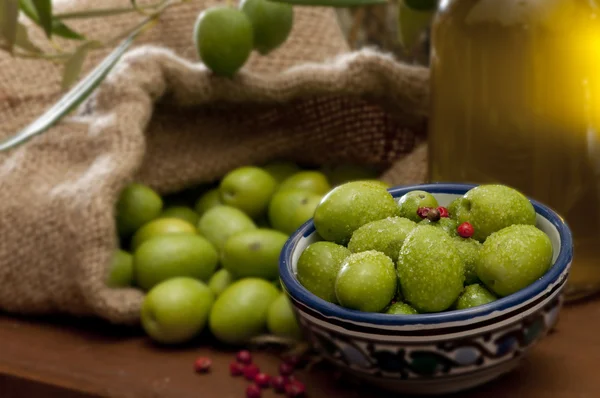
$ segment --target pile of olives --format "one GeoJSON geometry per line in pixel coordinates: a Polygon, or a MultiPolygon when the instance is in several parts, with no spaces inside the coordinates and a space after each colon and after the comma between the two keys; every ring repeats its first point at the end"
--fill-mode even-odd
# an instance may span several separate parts
{"type": "Polygon", "coordinates": [[[134,287],[147,292],[141,312],[142,326],[152,339],[165,344],[181,343],[196,337],[206,328],[221,342],[237,345],[265,333],[289,339],[301,339],[301,334],[288,298],[280,289],[278,266],[280,253],[289,236],[312,217],[316,208],[323,198],[333,187],[352,180],[372,180],[377,174],[372,170],[350,165],[319,168],[302,168],[290,162],[274,162],[261,166],[244,166],[231,171],[220,180],[209,185],[162,197],[150,187],[134,182],[123,189],[116,205],[116,223],[121,245],[115,253],[108,275],[107,285],[116,288],[134,287]]]}
{"type": "Polygon", "coordinates": [[[314,222],[317,233],[324,239],[311,244],[300,255],[296,269],[298,279],[303,286],[320,298],[353,310],[404,315],[466,309],[486,304],[525,288],[545,274],[552,262],[553,250],[549,237],[536,226],[536,213],[530,201],[519,191],[503,185],[480,185],[454,200],[447,208],[439,205],[435,197],[428,192],[417,190],[408,193],[396,201],[386,189],[373,182],[349,182],[332,190],[315,209],[314,222]]]}

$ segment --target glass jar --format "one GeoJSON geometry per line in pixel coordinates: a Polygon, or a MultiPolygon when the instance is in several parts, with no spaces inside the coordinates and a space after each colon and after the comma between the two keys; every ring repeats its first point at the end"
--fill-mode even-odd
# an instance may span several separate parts
{"type": "Polygon", "coordinates": [[[432,73],[432,114],[429,137],[430,149],[430,180],[442,181],[507,184],[548,205],[564,217],[572,229],[575,243],[575,256],[567,291],[567,299],[578,298],[600,290],[600,13],[595,0],[442,0],[432,27],[431,69],[432,73]]]}

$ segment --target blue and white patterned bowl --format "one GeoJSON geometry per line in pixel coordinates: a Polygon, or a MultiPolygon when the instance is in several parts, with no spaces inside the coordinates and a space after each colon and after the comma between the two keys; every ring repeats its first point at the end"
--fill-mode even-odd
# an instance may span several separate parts
{"type": "MultiPolygon", "coordinates": [[[[537,213],[537,226],[550,236],[554,250],[553,265],[544,276],[523,290],[489,304],[470,309],[432,314],[406,315],[392,315],[362,312],[343,308],[319,298],[308,291],[299,283],[295,275],[296,264],[301,253],[310,244],[320,239],[311,220],[305,224],[289,239],[282,252],[280,264],[280,273],[282,284],[292,301],[297,318],[306,337],[315,350],[343,370],[381,388],[409,394],[440,394],[460,391],[480,385],[514,369],[524,354],[555,325],[562,303],[562,293],[569,271],[573,254],[570,229],[559,216],[546,206],[532,200],[537,213]]],[[[412,190],[419,189],[432,193],[442,206],[446,206],[455,198],[464,194],[475,185],[438,183],[390,189],[391,194],[397,198],[412,190]]]]}

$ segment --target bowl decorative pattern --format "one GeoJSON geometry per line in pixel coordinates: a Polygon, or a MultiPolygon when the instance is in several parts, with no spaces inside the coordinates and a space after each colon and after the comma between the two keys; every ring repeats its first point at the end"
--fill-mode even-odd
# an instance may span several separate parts
{"type": "MultiPolygon", "coordinates": [[[[295,277],[295,267],[301,253],[310,244],[320,239],[311,220],[300,228],[290,239],[282,251],[280,269],[282,285],[291,299],[298,321],[309,343],[328,360],[347,372],[385,389],[414,394],[434,394],[454,392],[480,385],[513,369],[525,353],[551,330],[556,323],[563,301],[562,294],[572,261],[572,239],[568,228],[562,219],[542,204],[532,201],[537,213],[537,226],[549,235],[554,248],[553,265],[544,276],[523,290],[488,304],[466,310],[414,315],[392,315],[367,313],[346,309],[320,299],[303,288],[295,277]]],[[[443,206],[475,186],[465,184],[429,184],[399,188],[389,190],[396,199],[415,188],[430,191],[443,206]]]]}

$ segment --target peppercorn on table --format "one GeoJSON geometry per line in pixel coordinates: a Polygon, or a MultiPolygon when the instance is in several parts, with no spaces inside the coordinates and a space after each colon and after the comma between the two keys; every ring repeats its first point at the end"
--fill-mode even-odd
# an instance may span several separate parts
{"type": "MultiPolygon", "coordinates": [[[[235,351],[219,348],[213,344],[197,344],[176,348],[161,348],[151,343],[141,330],[107,325],[97,320],[76,321],[71,318],[34,319],[0,315],[0,398],[28,397],[61,398],[103,397],[220,398],[244,397],[247,384],[243,378],[231,378],[228,366],[235,356],[235,351]],[[194,373],[194,362],[199,356],[212,359],[211,370],[205,374],[194,373]]],[[[459,394],[461,398],[529,397],[580,398],[597,396],[597,360],[600,356],[600,298],[567,306],[562,312],[556,331],[535,347],[518,370],[496,381],[474,390],[459,394]]],[[[318,365],[310,371],[300,371],[295,376],[306,385],[307,397],[391,397],[395,395],[354,384],[350,378],[342,377],[326,365],[318,365]]],[[[269,352],[253,352],[254,360],[264,371],[272,374],[276,372],[280,360],[269,352]]],[[[278,396],[271,390],[267,390],[261,395],[266,398],[278,396]]]]}

